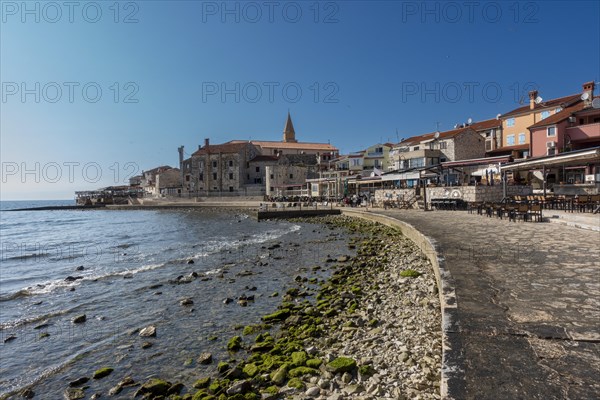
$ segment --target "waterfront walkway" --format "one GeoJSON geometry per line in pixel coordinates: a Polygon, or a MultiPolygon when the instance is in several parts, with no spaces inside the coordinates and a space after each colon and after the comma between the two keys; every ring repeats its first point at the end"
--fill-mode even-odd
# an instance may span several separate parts
{"type": "Polygon", "coordinates": [[[598,399],[600,389],[600,232],[552,223],[511,222],[458,211],[387,211],[375,209],[369,212],[387,215],[408,223],[437,242],[438,249],[454,281],[458,307],[456,329],[461,342],[458,351],[464,364],[463,379],[449,383],[449,393],[460,399],[598,399]]]}

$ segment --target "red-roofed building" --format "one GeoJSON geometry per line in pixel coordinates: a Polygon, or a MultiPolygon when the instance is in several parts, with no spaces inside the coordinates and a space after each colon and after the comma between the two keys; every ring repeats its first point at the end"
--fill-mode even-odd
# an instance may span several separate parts
{"type": "Polygon", "coordinates": [[[531,156],[536,157],[559,154],[565,152],[592,147],[600,146],[600,109],[592,107],[594,87],[594,82],[584,83],[584,91],[579,101],[557,113],[532,125],[528,128],[531,138],[531,156]]]}
{"type": "Polygon", "coordinates": [[[523,158],[531,156],[530,136],[528,130],[529,127],[570,107],[581,101],[581,93],[548,100],[544,100],[539,94],[537,90],[529,91],[529,104],[510,111],[500,116],[502,123],[502,141],[500,147],[488,153],[495,156],[502,155],[510,155],[517,159],[523,158]]]}
{"type": "MultiPolygon", "coordinates": [[[[289,112],[281,141],[255,141],[236,140],[214,145],[209,143],[209,139],[205,139],[205,145],[197,149],[188,160],[181,159],[184,191],[194,196],[204,196],[229,194],[234,195],[258,196],[267,194],[265,187],[268,177],[275,182],[281,181],[283,185],[304,183],[306,176],[319,168],[318,163],[326,163],[338,156],[338,149],[328,143],[300,142],[296,140],[294,127],[289,112]]],[[[180,147],[180,155],[184,151],[180,147]]]]}

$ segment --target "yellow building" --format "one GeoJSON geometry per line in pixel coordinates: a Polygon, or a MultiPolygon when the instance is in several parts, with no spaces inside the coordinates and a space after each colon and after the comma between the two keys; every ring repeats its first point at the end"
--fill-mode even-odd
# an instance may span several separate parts
{"type": "Polygon", "coordinates": [[[368,170],[375,169],[382,170],[386,171],[390,163],[390,151],[394,145],[390,143],[379,143],[369,147],[364,151],[363,156],[363,161],[362,166],[364,170],[368,170]]]}

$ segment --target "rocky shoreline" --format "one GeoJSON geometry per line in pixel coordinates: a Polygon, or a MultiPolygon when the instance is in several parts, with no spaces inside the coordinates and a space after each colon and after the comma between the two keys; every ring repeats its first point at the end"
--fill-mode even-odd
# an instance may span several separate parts
{"type": "MultiPolygon", "coordinates": [[[[324,217],[294,221],[321,223],[332,231],[347,230],[350,234],[349,248],[356,252],[356,256],[328,257],[309,271],[294,278],[296,285],[283,294],[279,308],[231,338],[227,345],[231,358],[227,361],[219,361],[216,374],[202,376],[190,387],[157,378],[138,383],[131,376],[116,380],[107,397],[145,398],[149,399],[240,400],[289,398],[294,399],[440,399],[441,347],[441,313],[434,272],[429,262],[412,242],[403,237],[399,229],[348,217],[324,217]],[[316,270],[331,268],[331,278],[319,281],[314,275],[316,270]]],[[[63,396],[67,399],[84,399],[87,379],[71,381],[63,396]]],[[[102,368],[91,379],[111,379],[112,368],[102,368]]],[[[196,363],[205,365],[213,362],[211,354],[200,354],[196,363]]],[[[95,394],[92,398],[103,398],[107,395],[95,394]]]]}

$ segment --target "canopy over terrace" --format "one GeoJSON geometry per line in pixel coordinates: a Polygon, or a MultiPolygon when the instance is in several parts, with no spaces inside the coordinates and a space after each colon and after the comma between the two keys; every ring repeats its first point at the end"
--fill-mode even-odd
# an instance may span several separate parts
{"type": "MultiPolygon", "coordinates": [[[[470,180],[470,176],[479,177],[488,176],[488,179],[493,179],[493,174],[499,174],[500,172],[499,165],[507,163],[513,159],[509,154],[504,156],[489,157],[483,158],[453,161],[445,162],[441,163],[442,171],[446,170],[446,173],[442,172],[446,182],[451,181],[450,177],[452,174],[448,171],[455,171],[466,177],[466,180],[470,180]]],[[[460,184],[461,179],[456,178],[460,184]]]]}
{"type": "Polygon", "coordinates": [[[542,171],[543,187],[545,194],[549,175],[554,174],[559,177],[558,180],[562,183],[558,186],[565,186],[562,181],[577,185],[584,186],[596,187],[596,190],[600,185],[600,147],[593,148],[563,153],[556,155],[540,157],[513,163],[505,165],[501,167],[501,171],[530,171],[534,177],[536,171],[542,171]],[[569,182],[566,178],[569,173],[565,171],[580,171],[581,175],[585,176],[585,179],[569,182]]]}

